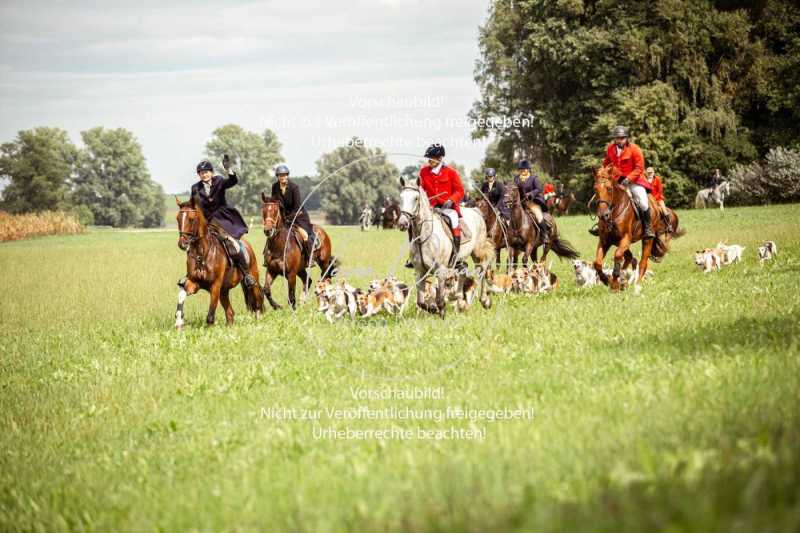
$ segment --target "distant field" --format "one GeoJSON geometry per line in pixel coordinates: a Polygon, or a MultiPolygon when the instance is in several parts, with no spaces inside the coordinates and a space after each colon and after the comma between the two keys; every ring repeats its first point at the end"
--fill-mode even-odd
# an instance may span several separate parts
{"type": "MultiPolygon", "coordinates": [[[[101,231],[0,244],[2,312],[0,316],[0,530],[222,530],[226,529],[361,530],[595,530],[796,531],[800,526],[800,307],[800,205],[680,212],[688,235],[677,241],[641,294],[576,289],[567,262],[554,262],[563,289],[553,295],[495,297],[492,309],[448,314],[446,321],[409,309],[404,317],[329,324],[308,303],[297,311],[269,311],[259,323],[245,312],[241,291],[235,290],[236,326],[205,328],[206,292],[187,300],[187,330],[173,332],[176,282],[185,272],[185,256],[177,247],[177,232],[101,231]],[[533,419],[497,420],[330,419],[324,409],[359,409],[533,409],[533,419]],[[454,427],[480,435],[476,440],[318,439],[314,429],[444,430],[454,427]],[[722,239],[746,246],[744,262],[706,276],[692,264],[692,252],[722,239]],[[433,390],[443,387],[442,399],[354,399],[353,390],[433,390]],[[271,407],[323,410],[317,422],[268,418],[271,407]],[[777,242],[781,253],[773,263],[759,267],[755,247],[767,237],[777,242]]],[[[409,280],[402,266],[406,236],[403,232],[329,228],[346,279],[357,286],[394,271],[409,280]]],[[[595,250],[586,215],[559,219],[560,231],[589,259],[595,250]]],[[[248,237],[260,253],[265,239],[257,222],[248,237]]],[[[274,283],[278,301],[286,303],[285,281],[274,283]]]]}

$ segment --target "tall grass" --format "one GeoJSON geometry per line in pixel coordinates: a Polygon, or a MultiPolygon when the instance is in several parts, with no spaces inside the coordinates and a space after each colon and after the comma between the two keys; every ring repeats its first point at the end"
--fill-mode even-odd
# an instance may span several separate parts
{"type": "MultiPolygon", "coordinates": [[[[22,276],[0,276],[0,495],[0,531],[506,531],[797,531],[800,521],[800,311],[797,300],[800,266],[800,205],[680,211],[688,235],[676,241],[638,297],[630,291],[612,295],[606,288],[576,289],[568,261],[553,261],[562,286],[554,294],[497,296],[488,311],[479,307],[441,319],[409,309],[403,318],[328,322],[308,303],[292,311],[268,311],[259,322],[246,313],[241,291],[232,292],[237,324],[204,328],[208,296],[204,292],[186,300],[187,327],[180,335],[173,329],[178,279],[184,275],[186,255],[177,246],[178,232],[136,232],[106,231],[15,242],[0,246],[0,272],[24,272],[22,276]],[[486,431],[485,440],[331,440],[314,437],[314,421],[265,419],[262,408],[354,409],[359,407],[432,409],[459,406],[472,409],[534,408],[534,419],[474,423],[486,431]],[[713,274],[702,274],[693,263],[693,251],[724,239],[746,247],[743,261],[713,274]],[[356,400],[352,389],[444,387],[442,400],[356,400]],[[781,255],[761,267],[754,252],[765,238],[777,241],[781,255]]],[[[403,232],[331,227],[334,253],[342,259],[341,275],[359,287],[394,270],[408,282],[412,273],[402,267],[408,238],[403,232]]],[[[320,428],[469,428],[471,423],[404,420],[341,420],[323,417],[320,428]]],[[[586,231],[591,222],[585,215],[558,219],[559,231],[589,259],[597,242],[586,231]]],[[[257,224],[246,237],[258,251],[265,238],[257,224]]],[[[275,299],[286,304],[285,280],[275,282],[275,299]]]]}
{"type": "Polygon", "coordinates": [[[74,216],[68,213],[60,211],[47,211],[35,213],[15,214],[0,211],[0,241],[11,241],[46,235],[64,235],[81,233],[84,229],[74,216]]]}

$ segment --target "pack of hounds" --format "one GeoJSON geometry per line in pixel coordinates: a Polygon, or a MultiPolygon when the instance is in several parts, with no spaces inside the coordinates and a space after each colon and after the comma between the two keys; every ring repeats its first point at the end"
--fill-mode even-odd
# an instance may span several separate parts
{"type": "MultiPolygon", "coordinates": [[[[343,279],[335,281],[328,279],[317,282],[315,289],[317,309],[331,323],[346,316],[352,319],[378,315],[399,316],[406,309],[411,291],[410,286],[392,276],[373,280],[366,289],[356,288],[343,279]]],[[[559,280],[556,274],[550,270],[553,265],[540,261],[529,267],[510,268],[507,273],[497,273],[490,269],[486,275],[488,293],[499,294],[510,293],[532,295],[551,293],[559,289],[559,280]]],[[[458,311],[467,311],[472,305],[476,296],[477,280],[471,276],[466,276],[460,291],[458,287],[458,271],[454,269],[445,269],[437,276],[424,279],[419,289],[423,303],[432,304],[437,301],[440,286],[444,289],[444,300],[453,304],[458,311]],[[438,276],[443,276],[441,285],[438,276]]],[[[715,247],[696,251],[693,262],[705,273],[719,271],[722,267],[741,261],[745,247],[720,241],[715,247]]],[[[575,259],[572,263],[577,288],[588,288],[602,284],[592,263],[575,259]]],[[[775,241],[765,241],[758,249],[758,257],[761,265],[777,256],[778,252],[775,241]]],[[[620,277],[622,287],[635,284],[637,271],[635,267],[622,270],[620,277]]],[[[608,267],[604,272],[609,278],[613,271],[608,267]]],[[[648,269],[644,277],[651,277],[655,274],[648,269]]]]}
{"type": "MultiPolygon", "coordinates": [[[[723,266],[727,266],[741,261],[746,247],[736,244],[728,244],[724,241],[720,241],[715,247],[695,251],[694,261],[697,266],[705,273],[720,271],[723,266]]],[[[777,244],[773,241],[765,241],[758,249],[758,253],[759,261],[761,265],[777,256],[777,244]]]]}

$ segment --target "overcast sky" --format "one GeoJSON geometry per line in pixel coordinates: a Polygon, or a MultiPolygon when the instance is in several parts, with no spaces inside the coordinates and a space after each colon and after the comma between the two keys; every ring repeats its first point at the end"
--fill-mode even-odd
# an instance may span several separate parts
{"type": "MultiPolygon", "coordinates": [[[[479,27],[487,16],[488,0],[391,0],[224,2],[181,2],[53,2],[1,0],[0,23],[0,141],[11,141],[19,130],[43,125],[63,127],[78,144],[80,131],[97,125],[131,129],[141,144],[153,177],[169,192],[183,191],[195,180],[194,168],[214,127],[233,122],[253,131],[274,129],[283,145],[283,155],[293,174],[313,174],[316,158],[357,134],[389,152],[419,154],[429,142],[444,141],[449,158],[471,169],[479,164],[486,143],[473,143],[465,117],[478,93],[473,77],[479,27]]],[[[400,155],[391,157],[399,167],[415,162],[413,157],[400,155]]]]}

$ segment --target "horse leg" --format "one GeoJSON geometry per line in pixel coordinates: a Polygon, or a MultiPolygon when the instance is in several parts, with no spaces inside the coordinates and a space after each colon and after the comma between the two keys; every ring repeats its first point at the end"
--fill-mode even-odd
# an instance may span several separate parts
{"type": "Polygon", "coordinates": [[[441,318],[444,319],[445,317],[446,305],[445,294],[446,286],[444,276],[437,276],[438,288],[436,302],[436,310],[441,318]]]}
{"type": "Polygon", "coordinates": [[[296,284],[297,272],[295,271],[291,271],[287,273],[288,297],[289,303],[293,311],[296,309],[296,303],[295,288],[296,284]]]}
{"type": "Polygon", "coordinates": [[[268,301],[273,309],[276,310],[280,309],[281,307],[273,298],[271,292],[271,286],[274,280],[274,279],[268,268],[265,275],[265,282],[263,288],[263,292],[268,301]]]}
{"type": "Polygon", "coordinates": [[[596,253],[596,257],[593,265],[597,274],[599,279],[606,285],[609,285],[609,279],[603,270],[604,259],[608,251],[609,247],[598,242],[596,253]]]}
{"type": "Polygon", "coordinates": [[[625,256],[626,252],[628,252],[630,245],[630,237],[625,235],[620,242],[614,254],[614,265],[610,287],[613,292],[618,292],[620,289],[620,277],[622,262],[625,256]]]}
{"type": "Polygon", "coordinates": [[[195,294],[198,290],[200,286],[188,279],[179,281],[179,287],[180,287],[177,300],[176,317],[175,327],[179,331],[183,329],[185,316],[183,308],[186,297],[189,295],[195,294]]]}
{"type": "Polygon", "coordinates": [[[637,286],[642,280],[647,270],[650,255],[651,255],[654,239],[648,239],[643,242],[642,251],[641,261],[639,263],[639,267],[637,279],[637,286]]]}
{"type": "Polygon", "coordinates": [[[308,295],[308,291],[310,284],[310,277],[305,269],[301,268],[297,273],[301,280],[302,284],[301,305],[304,305],[307,299],[308,295]]]}
{"type": "Polygon", "coordinates": [[[234,322],[234,311],[229,298],[229,288],[222,288],[220,291],[220,302],[222,305],[225,312],[226,318],[226,323],[228,326],[232,326],[234,322]]]}
{"type": "Polygon", "coordinates": [[[210,294],[209,308],[207,313],[206,326],[214,326],[216,309],[219,303],[221,289],[223,281],[223,276],[220,276],[214,283],[209,290],[210,294]]]}

